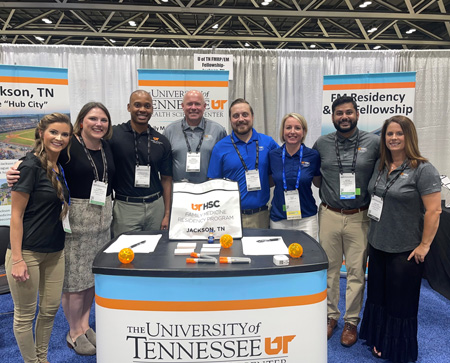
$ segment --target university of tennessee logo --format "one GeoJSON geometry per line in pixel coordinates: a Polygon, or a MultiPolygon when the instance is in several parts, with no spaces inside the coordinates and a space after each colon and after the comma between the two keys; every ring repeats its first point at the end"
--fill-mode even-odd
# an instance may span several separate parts
{"type": "Polygon", "coordinates": [[[218,200],[214,200],[216,201],[211,201],[201,204],[196,204],[192,203],[191,205],[191,209],[195,211],[199,211],[207,209],[214,208],[212,207],[219,208],[220,206],[220,201],[218,200]]]}
{"type": "Polygon", "coordinates": [[[270,355],[274,355],[278,354],[282,351],[283,355],[288,353],[288,344],[297,336],[295,335],[289,335],[287,336],[279,336],[273,339],[272,341],[270,337],[265,337],[265,350],[266,354],[270,355]],[[275,345],[274,347],[272,346],[275,345]]]}

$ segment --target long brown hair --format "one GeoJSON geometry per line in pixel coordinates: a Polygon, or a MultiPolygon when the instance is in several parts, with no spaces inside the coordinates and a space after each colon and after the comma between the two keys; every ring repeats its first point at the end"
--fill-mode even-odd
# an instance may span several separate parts
{"type": "Polygon", "coordinates": [[[73,133],[77,135],[81,135],[81,130],[82,126],[81,125],[84,119],[89,112],[94,108],[98,108],[104,112],[107,117],[108,121],[108,128],[106,133],[102,139],[107,140],[112,137],[112,125],[111,118],[110,114],[108,110],[102,103],[98,102],[90,102],[85,104],[79,112],[75,123],[73,129],[73,133]]]}
{"type": "Polygon", "coordinates": [[[397,115],[386,120],[383,125],[381,133],[380,158],[380,162],[379,169],[382,170],[384,166],[389,167],[389,164],[393,162],[391,153],[386,144],[386,132],[389,125],[393,122],[399,124],[404,134],[405,150],[406,155],[410,162],[410,167],[416,168],[420,164],[427,161],[427,159],[421,156],[418,145],[418,138],[416,129],[412,120],[405,116],[397,115]]]}
{"type": "MultiPolygon", "coordinates": [[[[68,205],[65,200],[62,185],[48,160],[48,156],[44,146],[43,141],[41,136],[52,123],[64,123],[70,126],[70,136],[72,136],[73,131],[73,127],[68,116],[60,113],[53,113],[44,116],[38,124],[35,130],[35,136],[34,151],[47,175],[57,193],[57,195],[63,204],[62,211],[59,218],[62,219],[67,215],[68,209],[68,205]]],[[[71,137],[67,148],[67,152],[70,158],[70,153],[71,137]]]]}

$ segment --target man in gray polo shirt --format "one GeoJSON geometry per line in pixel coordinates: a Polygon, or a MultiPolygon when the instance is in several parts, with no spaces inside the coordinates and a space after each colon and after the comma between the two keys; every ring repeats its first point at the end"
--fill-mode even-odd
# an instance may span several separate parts
{"type": "Polygon", "coordinates": [[[365,283],[365,273],[367,258],[367,235],[369,224],[367,212],[370,201],[370,194],[368,190],[368,184],[374,168],[375,163],[379,156],[379,137],[374,134],[359,130],[357,126],[359,114],[356,102],[351,97],[343,96],[334,101],[332,107],[332,121],[337,131],[320,137],[316,142],[313,148],[319,151],[321,162],[321,170],[322,178],[320,188],[320,197],[322,201],[319,211],[319,240],[328,257],[329,263],[327,278],[327,296],[328,300],[327,313],[328,318],[327,335],[329,340],[336,326],[341,313],[338,308],[340,271],[344,254],[347,273],[346,310],[344,317],[345,324],[341,337],[341,344],[347,347],[352,346],[357,340],[357,326],[360,320],[359,316],[362,306],[365,283]]]}
{"type": "Polygon", "coordinates": [[[169,140],[171,144],[173,161],[173,180],[176,181],[186,180],[193,183],[199,183],[207,180],[207,172],[212,150],[216,143],[227,135],[225,128],[216,122],[203,117],[206,105],[203,95],[200,91],[194,90],[190,90],[184,96],[182,106],[185,115],[183,119],[173,122],[165,128],[164,134],[169,140]]]}

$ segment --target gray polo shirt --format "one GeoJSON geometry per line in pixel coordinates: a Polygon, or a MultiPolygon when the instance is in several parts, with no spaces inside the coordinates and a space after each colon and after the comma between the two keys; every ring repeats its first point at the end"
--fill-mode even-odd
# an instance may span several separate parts
{"type": "Polygon", "coordinates": [[[168,125],[165,129],[164,134],[169,140],[172,148],[173,166],[173,181],[179,181],[186,179],[193,183],[203,182],[207,180],[207,173],[212,150],[216,143],[227,135],[225,128],[216,122],[203,118],[199,125],[192,129],[184,118],[168,125]],[[192,152],[195,152],[200,141],[203,131],[204,135],[200,150],[201,157],[200,162],[200,172],[186,172],[186,165],[188,149],[183,131],[185,132],[192,152]]]}
{"type": "Polygon", "coordinates": [[[372,175],[375,163],[379,157],[379,147],[380,139],[378,135],[359,130],[357,129],[351,137],[345,138],[336,132],[321,136],[312,147],[319,152],[321,160],[321,168],[322,180],[319,194],[322,202],[332,207],[342,209],[351,209],[360,208],[366,206],[370,203],[370,196],[367,190],[368,183],[372,175]],[[340,174],[335,145],[335,136],[337,133],[339,151],[344,173],[351,173],[352,166],[354,155],[354,150],[357,139],[358,131],[359,133],[359,144],[358,148],[355,172],[356,192],[356,198],[344,200],[340,199],[340,174]]]}
{"type": "MultiPolygon", "coordinates": [[[[423,231],[425,209],[421,197],[425,195],[441,191],[441,186],[439,173],[432,164],[427,162],[421,164],[415,169],[408,166],[406,168],[395,182],[389,189],[383,200],[383,208],[379,223],[371,219],[371,222],[368,239],[370,244],[377,249],[391,253],[398,253],[410,251],[417,247],[421,242],[423,231]]],[[[399,167],[388,176],[386,166],[382,172],[375,194],[381,197],[386,188],[386,185],[402,171],[399,167]]],[[[378,168],[379,160],[369,183],[369,192],[372,194],[374,190],[374,186],[379,172],[378,168]]]]}

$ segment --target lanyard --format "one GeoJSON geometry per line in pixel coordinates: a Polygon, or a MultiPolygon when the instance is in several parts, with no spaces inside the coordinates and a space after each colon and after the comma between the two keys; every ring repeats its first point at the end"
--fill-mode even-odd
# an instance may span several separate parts
{"type": "MultiPolygon", "coordinates": [[[[86,155],[93,169],[94,173],[94,177],[96,181],[100,181],[97,168],[93,159],[89,151],[86,147],[81,135],[79,135],[79,139],[81,144],[82,145],[86,155]]],[[[106,156],[103,147],[102,143],[101,145],[101,153],[103,165],[103,177],[102,181],[106,183],[107,181],[108,183],[108,173],[106,156]]]]}
{"type": "MultiPolygon", "coordinates": [[[[150,150],[151,146],[150,137],[150,127],[148,124],[147,136],[148,146],[147,165],[150,166],[150,150]]],[[[135,149],[136,161],[136,165],[139,165],[139,160],[137,144],[137,139],[138,135],[136,131],[133,128],[134,139],[135,149]]]]}
{"type": "MultiPolygon", "coordinates": [[[[248,167],[246,166],[245,162],[242,157],[242,156],[239,151],[232,136],[232,134],[230,134],[231,141],[236,151],[245,170],[246,171],[248,171],[248,167]]],[[[258,140],[255,141],[256,145],[256,155],[255,170],[258,170],[259,162],[259,145],[258,140]]]]}
{"type": "MultiPolygon", "coordinates": [[[[408,164],[408,159],[407,159],[402,163],[400,172],[387,184],[381,198],[384,199],[388,191],[391,187],[397,180],[406,168],[408,164]]],[[[383,167],[383,169],[379,171],[374,187],[373,191],[373,195],[375,195],[376,189],[379,182],[381,178],[382,173],[384,169],[383,167]]]]}
{"type": "MultiPolygon", "coordinates": [[[[204,122],[204,126],[199,143],[196,149],[196,153],[199,153],[203,140],[206,127],[206,119],[204,122]]],[[[191,153],[191,149],[190,145],[188,141],[186,132],[183,127],[183,124],[181,123],[182,132],[183,132],[187,148],[188,148],[188,152],[191,153]]]]}
{"type": "MultiPolygon", "coordinates": [[[[352,165],[352,174],[355,174],[357,156],[358,152],[359,140],[359,131],[358,129],[357,134],[356,141],[354,149],[354,153],[352,165]]],[[[340,174],[343,174],[343,169],[342,162],[340,157],[339,146],[338,142],[337,133],[335,135],[335,147],[340,174]]]]}
{"type": "MultiPolygon", "coordinates": [[[[64,182],[69,194],[68,199],[68,203],[69,207],[71,205],[70,196],[70,191],[68,185],[66,181],[64,170],[60,163],[58,163],[58,166],[61,172],[64,182]]],[[[58,175],[54,169],[52,169],[54,173],[55,172],[58,175]]],[[[59,178],[58,179],[59,181],[59,178]]]]}
{"type": "MultiPolygon", "coordinates": [[[[287,186],[285,170],[285,161],[286,149],[286,145],[284,144],[282,148],[282,160],[283,168],[282,172],[283,184],[284,190],[287,191],[287,186]]],[[[300,149],[299,164],[295,189],[298,189],[299,187],[300,178],[301,174],[301,169],[303,154],[303,147],[304,145],[302,144],[300,149]]]]}

